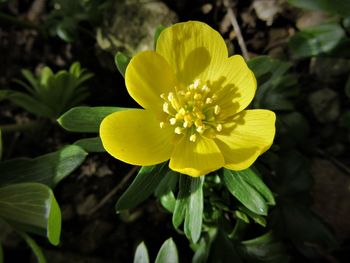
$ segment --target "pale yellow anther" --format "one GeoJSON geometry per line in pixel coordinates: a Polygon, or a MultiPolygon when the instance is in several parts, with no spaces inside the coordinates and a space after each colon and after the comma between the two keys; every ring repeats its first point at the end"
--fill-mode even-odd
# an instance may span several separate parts
{"type": "Polygon", "coordinates": [[[160,122],[160,128],[162,128],[166,125],[165,124],[164,122],[160,122]]]}
{"type": "Polygon", "coordinates": [[[176,118],[171,118],[169,121],[171,125],[175,125],[177,121],[176,118]]]}
{"type": "Polygon", "coordinates": [[[185,95],[186,99],[189,99],[191,97],[192,93],[189,91],[187,91],[185,95]]]}
{"type": "Polygon", "coordinates": [[[181,127],[176,127],[174,131],[176,134],[181,134],[183,130],[181,127]]]}
{"type": "Polygon", "coordinates": [[[163,102],[163,110],[164,112],[169,114],[169,105],[166,101],[164,104],[163,102]]]}
{"type": "Polygon", "coordinates": [[[205,129],[204,125],[198,127],[197,126],[196,131],[201,134],[203,133],[205,129]]]}
{"type": "Polygon", "coordinates": [[[165,100],[166,98],[165,94],[163,93],[159,95],[161,96],[160,97],[165,100]]]}
{"type": "Polygon", "coordinates": [[[198,111],[196,113],[196,117],[202,120],[205,119],[205,116],[202,112],[198,111]]]}
{"type": "Polygon", "coordinates": [[[200,119],[196,119],[194,123],[196,127],[199,127],[203,125],[202,120],[200,119]]]}
{"type": "Polygon", "coordinates": [[[202,91],[206,93],[209,93],[210,91],[210,90],[207,85],[203,85],[202,87],[202,91]]]}
{"type": "Polygon", "coordinates": [[[213,103],[213,99],[209,97],[207,98],[206,99],[205,103],[208,104],[209,104],[213,103]]]}
{"type": "Polygon", "coordinates": [[[175,116],[176,120],[182,120],[183,118],[183,114],[182,114],[178,112],[178,114],[177,112],[175,116]]]}
{"type": "Polygon", "coordinates": [[[201,81],[199,80],[201,79],[196,79],[193,84],[193,85],[195,89],[199,86],[201,81]]]}
{"type": "Polygon", "coordinates": [[[191,142],[195,142],[196,140],[196,134],[192,134],[189,139],[191,142]]]}
{"type": "Polygon", "coordinates": [[[202,97],[202,95],[198,93],[195,93],[194,98],[196,100],[200,100],[202,97]]]}
{"type": "Polygon", "coordinates": [[[222,124],[218,124],[216,127],[216,130],[219,132],[221,132],[223,127],[222,128],[222,124]]]}
{"type": "Polygon", "coordinates": [[[171,92],[170,91],[168,95],[168,99],[171,103],[172,102],[174,98],[174,94],[171,92]]]}
{"type": "Polygon", "coordinates": [[[186,112],[184,108],[181,108],[178,112],[179,114],[184,115],[185,115],[186,112]]]}
{"type": "Polygon", "coordinates": [[[186,114],[184,117],[184,120],[190,123],[194,122],[193,121],[193,119],[191,115],[190,114],[186,114]]]}
{"type": "Polygon", "coordinates": [[[217,115],[220,113],[221,109],[219,105],[215,105],[214,110],[214,114],[217,115]]]}
{"type": "Polygon", "coordinates": [[[215,100],[219,97],[215,94],[213,94],[211,98],[214,100],[215,100]]]}

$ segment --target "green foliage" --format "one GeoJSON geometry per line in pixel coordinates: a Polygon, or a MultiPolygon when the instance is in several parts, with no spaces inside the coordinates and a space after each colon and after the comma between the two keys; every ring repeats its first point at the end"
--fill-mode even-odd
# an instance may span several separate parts
{"type": "Polygon", "coordinates": [[[65,147],[58,151],[37,157],[33,159],[27,158],[16,159],[5,161],[0,163],[0,186],[3,186],[17,183],[32,182],[42,183],[47,185],[53,187],[83,163],[87,155],[85,151],[78,146],[71,145],[65,147]]]}
{"type": "MultiPolygon", "coordinates": [[[[162,245],[158,253],[154,262],[155,263],[178,263],[179,261],[178,253],[176,245],[172,239],[173,238],[168,238],[162,245]]],[[[147,248],[144,243],[145,242],[141,242],[138,246],[135,253],[133,263],[148,263],[150,262],[147,248]]]]}
{"type": "Polygon", "coordinates": [[[40,247],[38,245],[29,235],[24,232],[18,232],[23,239],[31,249],[35,256],[38,263],[45,263],[47,262],[40,247]]]}
{"type": "Polygon", "coordinates": [[[127,66],[129,63],[131,59],[131,58],[126,55],[125,54],[121,52],[117,52],[117,54],[115,56],[115,63],[118,70],[123,77],[125,77],[125,73],[127,66]]]}
{"type": "Polygon", "coordinates": [[[61,215],[59,207],[51,189],[43,184],[35,183],[20,183],[0,187],[0,217],[15,228],[20,230],[47,236],[48,240],[54,245],[58,245],[61,228],[61,215]]]}
{"type": "Polygon", "coordinates": [[[345,16],[349,16],[350,14],[350,2],[346,0],[288,0],[289,3],[298,7],[311,10],[322,11],[328,12],[345,16]]]}
{"type": "Polygon", "coordinates": [[[108,6],[108,0],[78,0],[74,1],[66,0],[51,0],[52,10],[48,16],[46,20],[44,25],[51,36],[57,36],[63,40],[67,42],[73,42],[79,36],[79,32],[85,32],[86,29],[79,25],[83,22],[87,23],[93,26],[101,25],[103,14],[108,6]]]}
{"type": "Polygon", "coordinates": [[[37,78],[28,70],[22,70],[22,73],[28,83],[17,79],[16,82],[23,86],[27,91],[27,93],[10,90],[2,90],[0,94],[0,98],[9,100],[15,104],[36,115],[48,118],[55,119],[70,108],[77,105],[83,101],[89,95],[87,88],[84,86],[85,82],[93,76],[91,73],[86,73],[86,69],[81,69],[79,62],[72,64],[69,70],[70,71],[62,70],[54,74],[49,67],[44,67],[37,78]]]}
{"type": "Polygon", "coordinates": [[[258,84],[258,88],[253,103],[253,108],[263,108],[280,111],[290,110],[294,110],[294,104],[291,99],[295,97],[299,94],[299,90],[297,87],[297,77],[287,72],[292,67],[291,63],[271,58],[267,56],[259,56],[249,61],[248,65],[255,74],[258,84]]]}

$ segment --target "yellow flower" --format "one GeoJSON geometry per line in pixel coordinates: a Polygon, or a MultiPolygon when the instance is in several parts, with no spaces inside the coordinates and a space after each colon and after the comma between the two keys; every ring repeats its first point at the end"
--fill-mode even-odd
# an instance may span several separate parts
{"type": "Polygon", "coordinates": [[[241,56],[237,55],[229,57],[225,43],[219,33],[204,23],[191,21],[176,24],[166,29],[160,34],[155,51],[142,52],[133,57],[126,70],[125,78],[127,90],[133,99],[145,109],[128,110],[111,114],[104,119],[100,127],[100,135],[105,149],[114,157],[130,164],[147,166],[156,164],[169,160],[170,169],[192,176],[202,176],[223,167],[233,170],[241,170],[249,167],[257,158],[271,146],[275,133],[275,114],[268,110],[244,110],[253,99],[256,89],[256,78],[241,56]]]}

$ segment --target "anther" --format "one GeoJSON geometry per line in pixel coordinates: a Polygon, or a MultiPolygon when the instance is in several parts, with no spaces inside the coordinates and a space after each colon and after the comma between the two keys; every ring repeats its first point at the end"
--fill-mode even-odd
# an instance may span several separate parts
{"type": "Polygon", "coordinates": [[[209,93],[210,91],[210,90],[207,85],[203,85],[202,87],[202,91],[206,93],[209,93]]]}
{"type": "Polygon", "coordinates": [[[174,131],[176,134],[181,134],[183,129],[180,127],[176,127],[174,131]]]}
{"type": "Polygon", "coordinates": [[[196,134],[192,134],[189,139],[191,142],[195,142],[196,140],[196,134]]]}
{"type": "Polygon", "coordinates": [[[165,124],[164,122],[160,122],[160,128],[163,128],[165,124]]]}
{"type": "Polygon", "coordinates": [[[171,92],[169,92],[168,96],[168,100],[171,102],[174,98],[174,94],[171,92]]]}
{"type": "Polygon", "coordinates": [[[161,96],[160,97],[165,100],[165,98],[166,98],[164,93],[163,93],[159,95],[161,96]]]}
{"type": "Polygon", "coordinates": [[[219,105],[215,105],[214,110],[214,114],[217,115],[220,113],[221,109],[219,105]]]}
{"type": "Polygon", "coordinates": [[[209,104],[213,103],[213,99],[209,97],[207,98],[206,99],[205,103],[208,104],[209,104]]]}
{"type": "Polygon", "coordinates": [[[177,120],[175,119],[177,118],[171,118],[169,121],[171,125],[175,125],[177,120]]]}
{"type": "Polygon", "coordinates": [[[200,80],[198,79],[197,78],[193,84],[194,88],[196,89],[200,84],[200,80]]]}
{"type": "Polygon", "coordinates": [[[169,105],[166,101],[163,105],[163,110],[164,112],[169,114],[169,105]]]}
{"type": "Polygon", "coordinates": [[[202,126],[197,127],[196,130],[198,133],[202,134],[203,133],[205,128],[203,124],[202,126]]]}
{"type": "Polygon", "coordinates": [[[223,131],[222,130],[222,124],[218,124],[216,127],[216,130],[219,132],[223,131]]]}
{"type": "Polygon", "coordinates": [[[196,100],[200,100],[202,97],[202,95],[198,93],[195,93],[194,98],[196,100]]]}

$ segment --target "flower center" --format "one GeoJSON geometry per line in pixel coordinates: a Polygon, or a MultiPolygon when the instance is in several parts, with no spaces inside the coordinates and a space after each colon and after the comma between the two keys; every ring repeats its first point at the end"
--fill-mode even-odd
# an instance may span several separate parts
{"type": "Polygon", "coordinates": [[[198,79],[185,88],[181,89],[175,88],[175,92],[164,93],[160,95],[164,101],[163,106],[163,110],[167,115],[166,119],[159,124],[162,129],[166,125],[170,125],[174,126],[174,132],[177,134],[184,134],[188,135],[190,141],[195,142],[199,134],[203,134],[207,136],[214,137],[216,133],[221,132],[223,127],[219,119],[221,110],[220,106],[216,103],[217,99],[217,95],[212,92],[206,84],[202,84],[200,80],[198,79]]]}

